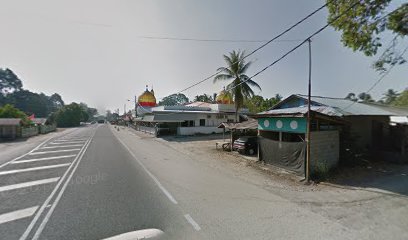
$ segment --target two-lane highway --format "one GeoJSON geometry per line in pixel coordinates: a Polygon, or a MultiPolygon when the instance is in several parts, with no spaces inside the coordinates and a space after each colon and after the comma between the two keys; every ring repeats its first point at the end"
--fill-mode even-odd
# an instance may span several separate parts
{"type": "Polygon", "coordinates": [[[116,235],[137,230],[154,228],[164,231],[166,239],[199,239],[198,231],[191,225],[177,205],[168,199],[159,181],[146,169],[139,165],[132,154],[112,134],[111,130],[105,125],[95,125],[90,127],[81,128],[65,136],[50,140],[41,144],[31,151],[4,164],[0,169],[0,239],[102,239],[116,235]]]}

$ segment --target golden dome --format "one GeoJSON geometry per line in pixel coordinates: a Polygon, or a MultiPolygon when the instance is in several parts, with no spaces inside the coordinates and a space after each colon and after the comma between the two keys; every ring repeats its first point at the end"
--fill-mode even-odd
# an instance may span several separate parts
{"type": "Polygon", "coordinates": [[[220,104],[233,104],[233,99],[231,94],[225,90],[225,86],[224,89],[218,94],[216,98],[216,102],[220,104]]]}
{"type": "Polygon", "coordinates": [[[151,91],[148,90],[148,86],[146,86],[146,88],[145,92],[141,94],[138,98],[138,104],[143,107],[155,107],[156,105],[156,99],[154,95],[154,91],[153,90],[151,91]]]}

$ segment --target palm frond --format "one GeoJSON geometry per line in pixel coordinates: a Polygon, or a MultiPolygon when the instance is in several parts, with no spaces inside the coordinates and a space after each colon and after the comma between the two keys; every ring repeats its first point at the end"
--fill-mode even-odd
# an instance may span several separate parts
{"type": "Polygon", "coordinates": [[[245,83],[242,83],[248,85],[252,87],[254,87],[260,90],[261,91],[262,91],[261,87],[254,81],[251,79],[249,79],[249,77],[245,75],[243,76],[241,75],[240,77],[243,79],[245,79],[245,83]]]}
{"type": "Polygon", "coordinates": [[[234,77],[228,74],[219,74],[215,76],[213,81],[214,83],[218,81],[227,80],[231,79],[234,77]]]}
{"type": "Polygon", "coordinates": [[[241,64],[239,72],[239,74],[244,74],[252,64],[252,62],[245,63],[245,61],[242,61],[241,64]]]}
{"type": "Polygon", "coordinates": [[[228,68],[224,67],[221,67],[217,69],[217,72],[223,72],[223,73],[231,75],[231,76],[235,74],[228,68]]]}

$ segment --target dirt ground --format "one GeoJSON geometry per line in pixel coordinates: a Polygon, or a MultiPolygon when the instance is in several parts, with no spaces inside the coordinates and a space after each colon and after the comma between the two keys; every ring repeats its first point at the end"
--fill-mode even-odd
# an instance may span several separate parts
{"type": "MultiPolygon", "coordinates": [[[[326,218],[331,221],[335,221],[342,225],[346,228],[361,233],[362,239],[408,239],[408,165],[384,164],[374,164],[364,167],[342,169],[326,182],[315,183],[308,185],[301,181],[302,177],[297,176],[272,166],[266,166],[256,162],[254,157],[246,157],[238,154],[215,149],[215,143],[223,140],[221,135],[214,135],[210,136],[174,137],[155,138],[154,139],[178,151],[191,157],[191,161],[197,161],[225,174],[231,174],[284,198],[326,218]]],[[[141,138],[154,138],[150,135],[135,132],[131,133],[141,138]]]]}

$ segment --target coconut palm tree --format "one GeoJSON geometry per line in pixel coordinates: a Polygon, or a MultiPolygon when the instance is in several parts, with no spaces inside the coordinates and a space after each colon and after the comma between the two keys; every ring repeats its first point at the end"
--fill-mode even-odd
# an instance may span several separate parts
{"type": "Polygon", "coordinates": [[[244,59],[245,51],[236,51],[234,50],[227,55],[223,55],[225,61],[228,67],[221,67],[216,70],[220,73],[214,77],[214,82],[223,81],[231,81],[227,86],[226,90],[230,92],[234,98],[235,110],[235,121],[238,122],[238,110],[243,106],[244,100],[255,95],[251,87],[254,87],[260,90],[262,89],[256,82],[251,79],[245,74],[251,64],[251,62],[246,63],[244,59]]]}
{"type": "Polygon", "coordinates": [[[397,98],[399,95],[399,93],[392,89],[388,89],[386,93],[382,94],[384,95],[383,99],[385,103],[386,104],[390,104],[394,102],[397,98]]]}

